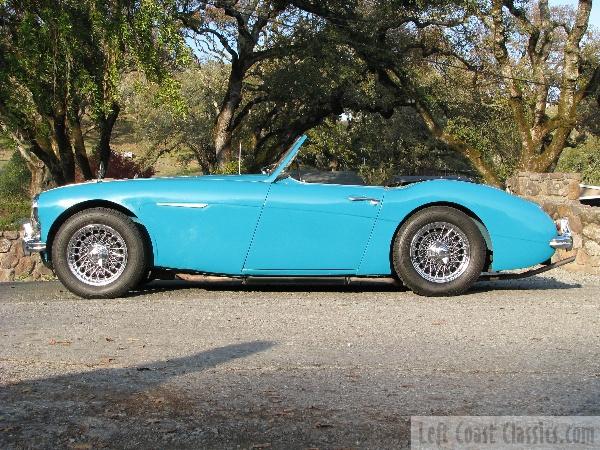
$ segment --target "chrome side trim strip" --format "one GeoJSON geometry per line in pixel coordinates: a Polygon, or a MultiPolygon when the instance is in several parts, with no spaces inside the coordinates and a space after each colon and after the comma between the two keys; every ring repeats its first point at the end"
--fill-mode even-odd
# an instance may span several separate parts
{"type": "Polygon", "coordinates": [[[159,202],[158,201],[157,206],[175,207],[184,208],[205,208],[210,205],[203,203],[198,203],[176,202],[159,202]]]}
{"type": "Polygon", "coordinates": [[[375,206],[379,204],[381,200],[379,199],[368,197],[359,196],[359,197],[354,196],[350,196],[349,198],[348,196],[348,200],[354,202],[369,202],[371,205],[375,206]]]}

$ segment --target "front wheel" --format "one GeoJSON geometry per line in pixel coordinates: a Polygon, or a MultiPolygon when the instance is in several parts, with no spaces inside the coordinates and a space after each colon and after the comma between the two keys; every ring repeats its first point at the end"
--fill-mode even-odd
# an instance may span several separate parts
{"type": "Polygon", "coordinates": [[[415,293],[427,296],[444,296],[457,295],[469,289],[479,277],[485,264],[487,247],[479,228],[471,218],[461,211],[451,207],[437,206],[418,211],[399,230],[393,242],[392,256],[394,269],[398,277],[415,293]]]}
{"type": "Polygon", "coordinates": [[[69,218],[58,230],[52,246],[52,260],[57,277],[73,293],[86,298],[114,298],[122,295],[137,285],[146,271],[147,258],[143,237],[136,225],[129,217],[115,210],[104,208],[92,208],[78,213],[69,218]]]}

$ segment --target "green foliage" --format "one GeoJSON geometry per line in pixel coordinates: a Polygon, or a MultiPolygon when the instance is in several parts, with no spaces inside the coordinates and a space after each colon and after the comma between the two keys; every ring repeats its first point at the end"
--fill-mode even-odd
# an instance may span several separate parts
{"type": "Polygon", "coordinates": [[[322,170],[344,170],[355,169],[361,165],[359,150],[353,148],[352,141],[353,136],[348,121],[336,121],[328,119],[319,127],[315,128],[308,133],[309,138],[308,142],[303,149],[301,155],[302,161],[306,164],[322,170]]]}
{"type": "MultiPolygon", "coordinates": [[[[137,174],[165,154],[187,171],[194,160],[205,174],[215,170],[215,120],[225,100],[236,51],[240,56],[247,45],[256,45],[256,54],[241,64],[248,69],[240,83],[241,98],[225,131],[232,134],[231,162],[217,169],[221,173],[237,173],[237,144],[243,143],[244,166],[252,172],[274,160],[293,138],[309,130],[310,140],[305,156],[306,163],[322,170],[358,170],[369,183],[384,183],[393,175],[454,172],[474,174],[465,158],[438,141],[413,108],[415,98],[428,107],[442,130],[473,150],[502,181],[515,170],[522,145],[506,92],[507,83],[493,61],[491,36],[473,15],[460,26],[437,27],[432,24],[481,12],[488,4],[474,1],[364,2],[300,2],[315,7],[310,13],[269,0],[230,3],[242,13],[238,20],[206,2],[170,0],[126,0],[115,2],[96,0],[0,0],[0,120],[28,143],[39,142],[61,170],[63,152],[57,150],[56,124],[66,127],[65,137],[72,140],[78,120],[99,131],[111,112],[120,110],[132,124],[134,139],[148,148],[137,174]],[[258,15],[274,14],[251,44],[240,40],[239,21],[248,20],[248,28],[258,19],[247,15],[251,8],[258,15]],[[196,24],[196,45],[190,42],[180,19],[187,14],[188,22],[196,24]],[[432,23],[426,27],[413,27],[408,16],[432,23]],[[335,27],[333,16],[343,25],[335,27]],[[233,50],[227,54],[225,40],[233,50]],[[62,123],[55,118],[67,114],[62,123]]],[[[597,180],[598,147],[591,144],[565,153],[558,167],[583,172],[586,180],[597,180]]],[[[587,101],[579,111],[578,126],[591,134],[598,133],[598,108],[596,102],[587,101]]],[[[590,35],[585,47],[585,71],[589,74],[598,62],[598,38],[590,35]]],[[[536,85],[523,84],[528,112],[533,107],[536,85]]],[[[531,78],[525,57],[512,68],[518,77],[531,78]]],[[[554,84],[559,77],[560,67],[548,67],[548,80],[554,84]]],[[[525,36],[510,21],[510,36],[525,36]]],[[[90,151],[89,135],[82,133],[90,151]]],[[[548,107],[548,120],[556,111],[548,107]]]]}
{"type": "Polygon", "coordinates": [[[350,170],[358,172],[368,184],[380,185],[389,182],[394,176],[401,175],[440,174],[454,173],[477,177],[466,160],[429,137],[426,127],[411,108],[402,108],[390,118],[386,119],[377,114],[359,114],[352,116],[346,121],[338,121],[328,120],[322,125],[308,132],[309,140],[302,155],[302,163],[323,170],[350,170]]]}
{"type": "MultiPolygon", "coordinates": [[[[114,121],[122,102],[122,83],[125,73],[140,72],[159,86],[157,96],[177,110],[183,110],[178,84],[171,75],[191,60],[191,51],[185,44],[179,22],[174,14],[176,2],[172,0],[127,0],[116,2],[94,0],[3,0],[0,5],[0,119],[15,135],[19,135],[26,144],[34,143],[34,151],[49,169],[56,183],[73,182],[75,171],[73,160],[74,148],[81,148],[86,137],[81,128],[82,120],[91,121],[104,136],[99,141],[98,152],[108,156],[110,135],[114,121]],[[57,152],[52,143],[60,147],[57,152]]],[[[84,161],[79,167],[85,174],[88,163],[84,161]]],[[[86,159],[80,155],[78,162],[86,159]]]]}
{"type": "Polygon", "coordinates": [[[595,185],[600,185],[600,137],[596,136],[589,136],[585,143],[575,148],[569,148],[564,150],[558,163],[555,172],[572,172],[581,173],[584,183],[595,185]]]}
{"type": "Polygon", "coordinates": [[[24,160],[19,153],[15,152],[7,164],[0,172],[0,230],[15,230],[19,228],[19,220],[29,217],[31,203],[29,197],[28,189],[31,176],[24,160]]]}
{"type": "Polygon", "coordinates": [[[494,167],[494,171],[501,181],[506,180],[513,172],[517,163],[517,158],[514,150],[520,145],[514,138],[516,134],[512,122],[505,116],[508,111],[494,110],[487,106],[469,109],[467,105],[463,105],[464,109],[447,121],[446,131],[459,138],[464,142],[481,153],[490,166],[494,167]],[[480,115],[484,110],[487,114],[480,115]]]}
{"type": "Polygon", "coordinates": [[[428,97],[430,105],[437,116],[445,118],[444,129],[447,133],[479,152],[486,163],[502,181],[511,176],[517,165],[521,144],[510,106],[495,85],[486,86],[485,92],[480,92],[471,85],[465,83],[465,71],[449,69],[444,73],[429,72],[418,77],[422,92],[428,97]]]}
{"type": "MultiPolygon", "coordinates": [[[[215,169],[214,173],[217,174],[238,174],[239,167],[238,162],[237,160],[232,160],[227,162],[226,162],[215,169]]],[[[242,174],[245,170],[245,167],[242,165],[241,170],[242,174]]]]}
{"type": "Polygon", "coordinates": [[[0,230],[18,230],[21,224],[21,220],[29,217],[31,210],[31,204],[30,200],[14,200],[2,199],[0,202],[0,230]]]}
{"type": "Polygon", "coordinates": [[[3,199],[24,199],[28,198],[29,194],[28,190],[31,176],[25,161],[18,152],[14,152],[11,158],[5,166],[0,172],[0,197],[3,199]]]}
{"type": "Polygon", "coordinates": [[[186,167],[192,161],[197,161],[203,171],[207,173],[212,171],[215,161],[214,148],[212,140],[213,125],[218,111],[217,106],[221,101],[227,82],[227,66],[211,61],[196,68],[190,68],[177,74],[173,81],[179,85],[179,94],[182,104],[175,108],[171,100],[160,95],[160,88],[143,77],[134,76],[128,77],[125,81],[123,89],[126,100],[124,113],[133,123],[133,132],[136,140],[147,144],[148,150],[144,156],[145,164],[150,165],[163,155],[170,154],[182,167],[186,167]]]}

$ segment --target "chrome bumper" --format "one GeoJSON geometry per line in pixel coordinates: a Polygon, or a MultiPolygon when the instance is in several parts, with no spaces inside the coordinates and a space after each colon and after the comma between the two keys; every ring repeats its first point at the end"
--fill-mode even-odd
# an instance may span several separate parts
{"type": "Polygon", "coordinates": [[[25,222],[22,227],[22,240],[23,250],[26,255],[29,255],[33,252],[44,252],[46,249],[46,243],[40,240],[40,231],[30,222],[25,222]]]}
{"type": "Polygon", "coordinates": [[[570,228],[568,219],[564,218],[557,221],[557,229],[559,234],[550,241],[549,244],[552,248],[557,249],[568,250],[572,250],[573,246],[573,240],[570,228]]]}

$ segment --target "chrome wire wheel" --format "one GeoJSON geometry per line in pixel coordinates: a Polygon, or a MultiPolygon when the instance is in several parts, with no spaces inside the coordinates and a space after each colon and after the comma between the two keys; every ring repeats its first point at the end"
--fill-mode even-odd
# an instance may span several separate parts
{"type": "Polygon", "coordinates": [[[126,268],[128,255],[127,246],[121,234],[111,227],[103,224],[91,224],[83,227],[76,231],[69,240],[67,247],[67,260],[69,269],[77,279],[86,284],[94,286],[106,286],[119,278],[126,268]]]}
{"type": "Polygon", "coordinates": [[[412,239],[410,247],[410,260],[415,270],[422,278],[435,283],[448,283],[458,278],[467,270],[471,257],[471,250],[468,238],[460,228],[448,222],[433,222],[419,229],[412,239]]]}

